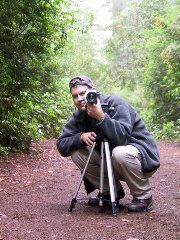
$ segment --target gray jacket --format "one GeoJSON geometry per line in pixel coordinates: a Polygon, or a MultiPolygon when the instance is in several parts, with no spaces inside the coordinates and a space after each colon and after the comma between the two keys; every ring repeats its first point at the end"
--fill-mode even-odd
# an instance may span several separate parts
{"type": "Polygon", "coordinates": [[[83,132],[95,131],[97,134],[101,132],[105,136],[106,136],[109,142],[111,150],[115,147],[130,144],[136,147],[140,152],[142,156],[142,171],[147,173],[156,170],[160,165],[160,161],[157,146],[152,136],[147,129],[143,121],[138,114],[130,104],[126,101],[116,96],[102,96],[101,102],[108,104],[108,106],[114,109],[107,114],[105,112],[105,118],[100,122],[88,116],[85,111],[76,110],[70,119],[68,123],[64,126],[63,131],[61,135],[57,141],[57,146],[58,150],[62,156],[70,156],[71,151],[79,149],[85,147],[84,143],[80,139],[80,134],[83,132]]]}

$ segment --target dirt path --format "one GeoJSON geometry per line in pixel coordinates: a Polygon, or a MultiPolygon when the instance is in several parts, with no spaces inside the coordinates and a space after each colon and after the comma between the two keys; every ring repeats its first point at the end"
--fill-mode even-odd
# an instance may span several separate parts
{"type": "MultiPolygon", "coordinates": [[[[161,156],[161,167],[155,175],[151,179],[151,183],[153,188],[154,210],[148,213],[128,213],[124,207],[119,213],[117,217],[113,217],[109,208],[103,213],[98,213],[98,208],[88,206],[85,192],[83,186],[79,193],[79,197],[84,199],[77,201],[73,214],[67,211],[73,194],[76,189],[80,174],[78,170],[69,158],[62,158],[56,150],[55,141],[54,139],[36,144],[33,148],[31,154],[26,154],[14,153],[4,159],[5,163],[0,160],[0,240],[72,240],[80,239],[83,240],[138,240],[171,240],[180,239],[178,228],[180,224],[178,207],[180,196],[180,189],[178,189],[179,179],[179,175],[180,143],[173,143],[159,142],[158,144],[161,156]]],[[[127,187],[124,185],[126,192],[126,196],[121,203],[125,204],[131,200],[127,187]]]]}

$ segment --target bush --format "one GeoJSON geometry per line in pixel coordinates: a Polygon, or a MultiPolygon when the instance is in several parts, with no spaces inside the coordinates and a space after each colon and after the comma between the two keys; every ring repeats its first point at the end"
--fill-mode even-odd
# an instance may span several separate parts
{"type": "Polygon", "coordinates": [[[56,56],[61,53],[61,50],[64,46],[67,36],[67,31],[71,26],[73,22],[73,13],[67,8],[71,4],[71,0],[52,1],[54,0],[44,0],[40,1],[36,0],[22,0],[18,1],[2,0],[1,3],[0,17],[1,31],[0,36],[1,40],[0,57],[0,64],[2,68],[0,72],[1,83],[0,88],[0,152],[7,152],[7,150],[15,148],[21,150],[28,149],[31,142],[33,140],[56,135],[68,115],[70,111],[69,104],[69,98],[65,92],[68,92],[66,83],[57,72],[58,61],[56,56]]]}

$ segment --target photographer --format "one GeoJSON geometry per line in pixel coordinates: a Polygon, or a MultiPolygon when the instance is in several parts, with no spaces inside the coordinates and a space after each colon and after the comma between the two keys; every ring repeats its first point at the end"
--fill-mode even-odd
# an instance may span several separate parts
{"type": "MultiPolygon", "coordinates": [[[[92,80],[85,76],[79,76],[72,79],[69,84],[71,94],[77,109],[72,116],[67,124],[63,127],[63,132],[57,141],[57,148],[62,156],[71,156],[73,161],[81,171],[83,170],[90,152],[92,146],[98,134],[101,133],[108,139],[111,153],[111,158],[118,195],[119,200],[123,198],[125,194],[120,181],[125,181],[130,190],[133,200],[128,206],[128,210],[133,212],[142,211],[146,211],[152,208],[152,196],[151,189],[148,178],[155,172],[160,165],[159,160],[159,153],[155,141],[147,129],[143,121],[131,105],[126,101],[116,96],[107,96],[97,95],[97,103],[92,104],[87,100],[85,95],[87,90],[91,90],[95,89],[92,80]],[[103,111],[101,103],[104,103],[114,109],[108,113],[103,111]]],[[[94,190],[99,189],[100,181],[100,148],[98,140],[97,142],[96,150],[94,151],[86,172],[84,181],[86,190],[88,194],[94,190]]],[[[108,182],[107,169],[105,169],[104,188],[105,199],[110,199],[109,192],[109,186],[108,182]]],[[[98,204],[98,195],[96,199],[89,199],[89,204],[98,204]]]]}

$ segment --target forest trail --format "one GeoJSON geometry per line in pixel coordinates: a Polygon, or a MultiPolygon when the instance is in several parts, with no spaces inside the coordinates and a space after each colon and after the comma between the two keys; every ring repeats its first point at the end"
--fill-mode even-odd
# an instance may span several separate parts
{"type": "MultiPolygon", "coordinates": [[[[80,175],[79,171],[69,158],[65,158],[61,157],[56,148],[56,139],[52,139],[37,143],[32,146],[31,152],[26,154],[15,152],[8,156],[0,159],[0,240],[75,240],[77,239],[86,240],[171,240],[180,239],[178,226],[180,226],[178,205],[180,200],[179,175],[180,143],[176,142],[158,142],[158,145],[161,157],[161,166],[154,176],[150,179],[153,190],[154,209],[148,213],[128,213],[124,207],[120,210],[117,217],[113,217],[111,213],[111,209],[107,209],[104,213],[99,213],[97,207],[91,207],[87,205],[87,198],[83,185],[78,196],[83,199],[77,201],[76,206],[72,214],[68,210],[73,194],[76,189],[80,175]]],[[[130,201],[131,197],[125,184],[124,184],[126,195],[122,202],[123,206],[130,201]]]]}

